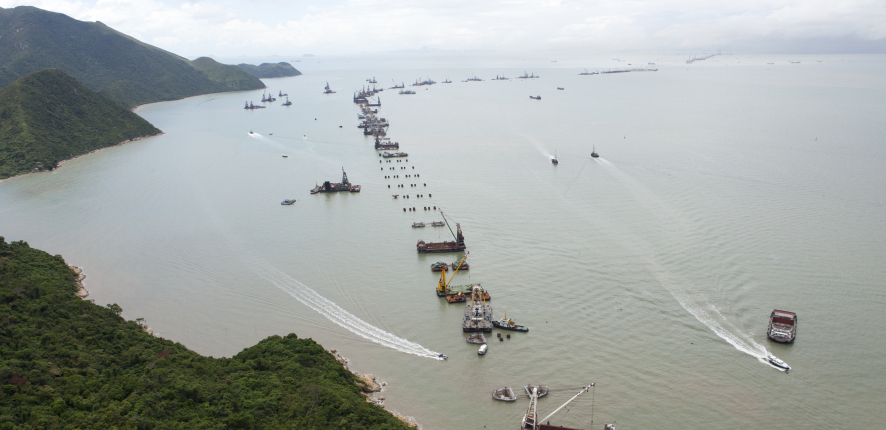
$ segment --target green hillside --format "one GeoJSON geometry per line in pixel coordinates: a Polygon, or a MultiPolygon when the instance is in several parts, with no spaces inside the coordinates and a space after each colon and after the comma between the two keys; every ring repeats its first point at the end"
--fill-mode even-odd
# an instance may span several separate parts
{"type": "Polygon", "coordinates": [[[193,62],[125,35],[99,22],[85,22],[76,20],[65,15],[27,6],[22,6],[11,9],[0,9],[0,88],[29,73],[47,68],[58,68],[103,95],[128,107],[159,101],[178,99],[195,95],[226,91],[260,89],[265,87],[261,81],[234,65],[210,64],[202,59],[193,62]]]}
{"type": "Polygon", "coordinates": [[[0,179],[39,169],[52,169],[62,160],[131,139],[161,133],[158,129],[131,111],[91,90],[63,72],[56,69],[45,69],[25,76],[0,90],[0,179]]]}
{"type": "Polygon", "coordinates": [[[285,337],[272,336],[230,358],[207,358],[191,351],[183,345],[149,335],[135,322],[122,319],[117,304],[102,307],[75,297],[74,273],[59,255],[51,256],[22,242],[7,243],[0,237],[0,340],[0,429],[389,429],[408,429],[405,424],[362,396],[355,377],[316,342],[291,334],[285,337]]]}
{"type": "Polygon", "coordinates": [[[258,66],[242,63],[237,65],[242,69],[248,73],[258,78],[271,78],[297,76],[303,74],[287,62],[281,62],[279,63],[263,63],[258,66]]]}

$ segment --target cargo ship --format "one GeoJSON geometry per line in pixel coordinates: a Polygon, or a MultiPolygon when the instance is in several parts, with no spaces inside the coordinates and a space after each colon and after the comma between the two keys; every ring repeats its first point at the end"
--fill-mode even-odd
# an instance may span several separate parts
{"type": "Polygon", "coordinates": [[[349,192],[361,192],[361,186],[352,184],[348,181],[346,173],[342,168],[343,176],[341,183],[332,183],[329,181],[325,181],[323,185],[316,185],[314,189],[310,190],[311,194],[342,192],[340,191],[349,192]]]}
{"type": "Polygon", "coordinates": [[[793,342],[796,337],[798,319],[796,313],[776,309],[772,311],[767,332],[768,337],[773,340],[778,342],[787,343],[793,342]]]}

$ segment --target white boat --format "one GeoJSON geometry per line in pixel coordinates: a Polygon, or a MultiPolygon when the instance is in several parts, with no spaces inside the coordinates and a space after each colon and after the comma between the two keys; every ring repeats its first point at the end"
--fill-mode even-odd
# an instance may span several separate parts
{"type": "Polygon", "coordinates": [[[485,355],[487,351],[488,347],[488,345],[486,344],[482,344],[478,351],[478,355],[485,355]]]}
{"type": "Polygon", "coordinates": [[[284,154],[281,156],[284,158],[288,158],[288,155],[284,154]]]}
{"type": "Polygon", "coordinates": [[[790,370],[791,368],[789,365],[782,360],[773,355],[770,354],[767,359],[769,363],[776,367],[786,370],[790,370]]]}

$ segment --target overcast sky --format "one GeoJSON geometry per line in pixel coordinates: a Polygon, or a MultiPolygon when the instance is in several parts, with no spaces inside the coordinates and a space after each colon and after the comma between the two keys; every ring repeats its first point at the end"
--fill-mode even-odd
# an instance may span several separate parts
{"type": "Polygon", "coordinates": [[[713,1],[705,0],[537,1],[510,0],[496,1],[470,0],[425,1],[419,0],[239,0],[197,0],[188,2],[171,0],[0,0],[0,7],[30,5],[65,14],[80,20],[100,21],[120,31],[183,56],[250,56],[316,54],[347,54],[428,48],[451,50],[606,52],[611,51],[669,51],[680,52],[723,49],[740,52],[817,53],[886,52],[886,0],[765,0],[713,1]]]}

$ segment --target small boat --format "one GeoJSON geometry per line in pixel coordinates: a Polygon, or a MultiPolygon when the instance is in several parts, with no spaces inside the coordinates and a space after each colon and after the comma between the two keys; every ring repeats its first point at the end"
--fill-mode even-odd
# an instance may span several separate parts
{"type": "Polygon", "coordinates": [[[539,100],[541,100],[541,97],[539,96],[528,96],[532,99],[539,100]]]}
{"type": "Polygon", "coordinates": [[[552,164],[557,165],[559,163],[555,151],[555,155],[551,160],[552,164]]]}
{"type": "Polygon", "coordinates": [[[557,87],[557,90],[564,90],[564,88],[562,87],[557,87]]]}
{"type": "Polygon", "coordinates": [[[448,359],[448,356],[445,355],[441,353],[442,354],[438,354],[438,358],[445,360],[448,359]]]}
{"type": "Polygon", "coordinates": [[[445,223],[442,221],[433,221],[432,223],[431,221],[431,226],[445,226],[445,223]]]}
{"type": "Polygon", "coordinates": [[[284,154],[281,156],[284,158],[288,158],[288,155],[284,154]]]}
{"type": "Polygon", "coordinates": [[[592,149],[591,157],[594,158],[599,158],[599,154],[595,152],[595,146],[593,146],[592,149]]]}
{"type": "Polygon", "coordinates": [[[505,401],[509,402],[516,401],[517,397],[509,386],[495,390],[492,394],[492,398],[496,400],[505,401]]]}
{"type": "Polygon", "coordinates": [[[422,222],[414,222],[412,225],[413,228],[421,228],[425,227],[425,224],[422,222]]]}
{"type": "Polygon", "coordinates": [[[521,325],[517,325],[512,319],[507,318],[505,312],[505,318],[498,320],[493,320],[492,322],[494,327],[501,329],[514,331],[527,332],[529,331],[529,328],[521,325]]]}
{"type": "Polygon", "coordinates": [[[286,101],[286,102],[281,105],[286,106],[291,106],[292,104],[292,103],[288,98],[287,96],[286,101]]]}
{"type": "Polygon", "coordinates": [[[480,355],[485,355],[488,349],[488,345],[484,344],[480,346],[480,347],[477,354],[480,355]]]}
{"type": "Polygon", "coordinates": [[[448,268],[448,265],[444,262],[436,262],[431,265],[431,270],[435,272],[439,272],[444,270],[444,269],[448,268]]]}
{"type": "MultiPolygon", "coordinates": [[[[548,394],[548,387],[544,385],[538,385],[537,388],[537,397],[540,398],[548,394]]],[[[528,386],[524,386],[524,389],[528,395],[531,395],[533,388],[537,387],[532,385],[526,385],[528,386]]]]}
{"type": "Polygon", "coordinates": [[[798,319],[796,313],[777,309],[772,311],[767,332],[768,337],[776,342],[788,343],[792,342],[796,339],[798,319]]]}
{"type": "Polygon", "coordinates": [[[281,202],[281,205],[291,205],[295,203],[297,201],[294,199],[285,199],[285,200],[281,202]]]}
{"type": "Polygon", "coordinates": [[[461,264],[460,268],[458,262],[455,262],[451,264],[451,267],[453,271],[457,269],[460,270],[469,270],[469,264],[465,262],[461,264]]]}
{"type": "Polygon", "coordinates": [[[773,355],[769,354],[767,358],[767,361],[772,365],[779,368],[786,370],[786,371],[791,369],[791,367],[786,363],[782,360],[773,355]]]}
{"type": "Polygon", "coordinates": [[[478,344],[486,344],[487,342],[485,336],[481,333],[473,333],[466,338],[467,343],[478,344]]]}
{"type": "Polygon", "coordinates": [[[255,133],[252,131],[249,132],[250,135],[255,133]]]}

